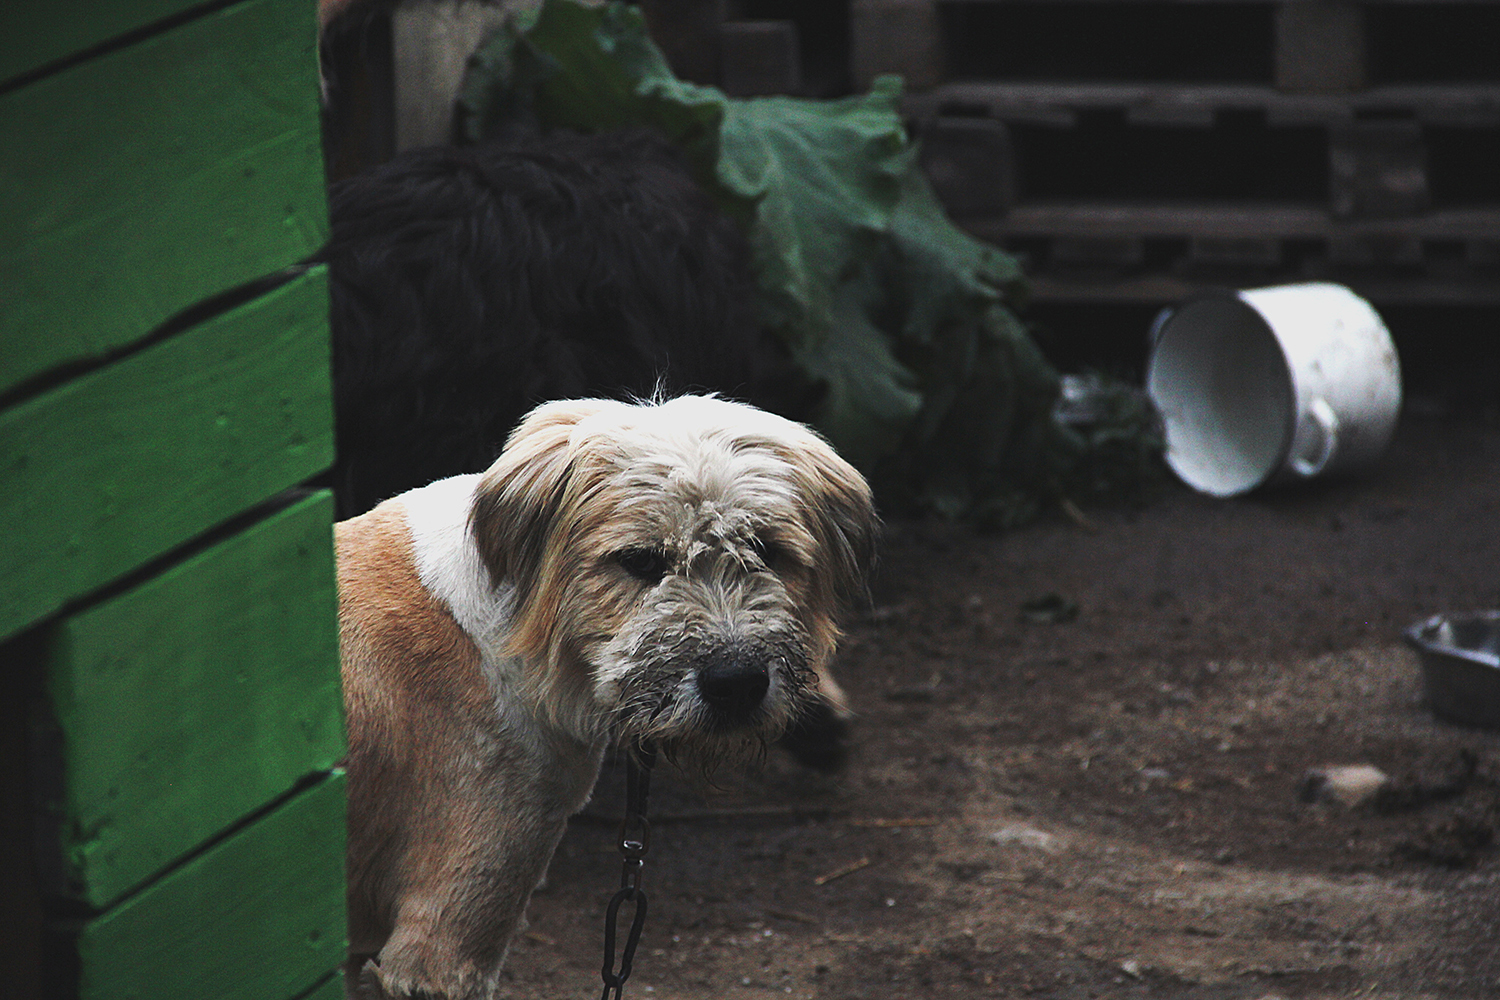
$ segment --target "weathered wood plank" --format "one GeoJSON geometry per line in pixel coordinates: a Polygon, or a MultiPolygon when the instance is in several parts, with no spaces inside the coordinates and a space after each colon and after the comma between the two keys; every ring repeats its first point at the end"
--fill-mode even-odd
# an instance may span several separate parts
{"type": "Polygon", "coordinates": [[[321,267],[238,309],[0,413],[0,522],[11,527],[0,539],[0,638],[44,617],[69,600],[110,581],[277,492],[329,466],[333,454],[326,274],[321,267]]]}
{"type": "Polygon", "coordinates": [[[166,318],[203,298],[303,258],[323,242],[327,225],[318,121],[315,28],[310,0],[250,0],[0,96],[0,218],[0,391],[62,363],[94,358],[133,341],[166,318]]]}
{"type": "Polygon", "coordinates": [[[46,3],[29,3],[16,1],[0,5],[0,81],[4,81],[89,49],[164,18],[178,14],[200,4],[204,0],[131,0],[127,2],[101,2],[97,0],[50,0],[46,3]]]}
{"type": "Polygon", "coordinates": [[[1500,210],[1488,207],[1436,210],[1409,217],[1343,220],[1335,218],[1327,209],[1314,204],[1235,202],[1118,202],[1057,200],[1026,202],[1013,206],[1007,215],[965,220],[966,229],[993,241],[1020,237],[1085,236],[1209,236],[1223,238],[1277,238],[1322,239],[1341,236],[1379,237],[1401,235],[1430,240],[1481,239],[1500,231],[1500,210]]]}
{"type": "Polygon", "coordinates": [[[1387,112],[1398,108],[1422,122],[1460,127],[1488,128],[1500,123],[1500,87],[1491,82],[1455,84],[1409,84],[1372,87],[1352,94],[1286,93],[1268,87],[1244,84],[1219,84],[996,81],[967,81],[944,84],[925,93],[908,95],[901,104],[907,116],[922,121],[956,108],[966,115],[981,112],[1008,123],[1033,123],[1072,128],[1076,111],[1121,110],[1132,120],[1183,120],[1226,111],[1263,111],[1270,126],[1325,125],[1354,119],[1361,112],[1387,112]]]}
{"type": "Polygon", "coordinates": [[[344,1000],[345,994],[343,980],[341,972],[336,972],[333,976],[298,1000],[344,1000]]]}
{"type": "Polygon", "coordinates": [[[491,34],[503,25],[509,16],[505,7],[467,0],[450,3],[401,4],[391,11],[392,59],[395,143],[397,152],[453,141],[453,108],[465,76],[469,58],[491,34]]]}
{"type": "Polygon", "coordinates": [[[342,773],[336,772],[84,926],[75,941],[80,970],[78,1000],[270,1000],[293,997],[314,985],[342,962],[346,936],[343,868],[345,787],[342,773]]]}
{"type": "Polygon", "coordinates": [[[60,751],[59,838],[66,893],[99,909],[313,773],[331,768],[343,755],[336,598],[332,550],[333,498],[324,492],[300,502],[117,597],[62,621],[53,629],[49,692],[60,751]]]}

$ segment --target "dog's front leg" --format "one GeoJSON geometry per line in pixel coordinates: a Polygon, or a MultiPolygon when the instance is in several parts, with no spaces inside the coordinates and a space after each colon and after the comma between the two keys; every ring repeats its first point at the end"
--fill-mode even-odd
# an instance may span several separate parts
{"type": "Polygon", "coordinates": [[[543,820],[483,808],[465,810],[465,815],[450,818],[435,835],[412,843],[407,853],[409,879],[398,906],[390,936],[379,952],[377,978],[388,997],[442,1000],[488,1000],[495,995],[500,970],[510,942],[522,927],[527,901],[544,874],[565,827],[565,819],[543,820]]]}

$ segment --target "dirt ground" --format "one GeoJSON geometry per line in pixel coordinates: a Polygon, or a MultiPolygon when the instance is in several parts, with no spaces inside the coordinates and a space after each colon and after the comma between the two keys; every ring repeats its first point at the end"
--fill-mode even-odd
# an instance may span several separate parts
{"type": "MultiPolygon", "coordinates": [[[[833,776],[809,772],[775,752],[758,774],[721,776],[725,788],[706,792],[666,768],[657,772],[654,838],[645,873],[651,908],[628,997],[744,997],[1475,998],[1500,995],[1500,851],[1490,843],[1500,822],[1500,734],[1437,722],[1425,707],[1417,658],[1399,639],[1404,627],[1435,612],[1500,606],[1500,426],[1407,413],[1381,465],[1360,479],[1218,502],[1176,486],[1142,510],[1088,510],[1095,531],[1059,515],[1012,533],[979,536],[954,526],[889,523],[873,606],[853,623],[838,666],[859,713],[848,764],[833,776]],[[1308,768],[1368,763],[1391,775],[1393,793],[1356,809],[1303,799],[1308,768]],[[1064,614],[1024,614],[1034,603],[1064,614]]],[[[572,824],[505,972],[508,997],[598,996],[604,906],[619,877],[612,831],[623,800],[621,772],[609,768],[588,811],[572,824]]]]}

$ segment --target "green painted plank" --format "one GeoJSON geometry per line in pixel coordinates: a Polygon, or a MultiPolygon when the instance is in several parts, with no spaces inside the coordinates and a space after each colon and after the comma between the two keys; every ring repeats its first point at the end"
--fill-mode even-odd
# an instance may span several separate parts
{"type": "Polygon", "coordinates": [[[307,995],[301,1000],[344,1000],[345,996],[342,973],[341,970],[307,995]]]}
{"type": "Polygon", "coordinates": [[[61,742],[60,844],[68,893],[99,909],[314,772],[329,770],[344,755],[330,493],[308,498],[111,600],[59,622],[53,632],[49,695],[61,742]]]}
{"type": "Polygon", "coordinates": [[[15,77],[201,4],[203,0],[51,0],[45,3],[33,0],[13,0],[0,5],[0,82],[15,77]]]}
{"type": "Polygon", "coordinates": [[[99,587],[279,491],[329,466],[333,453],[326,273],[321,267],[268,294],[208,322],[0,413],[0,522],[11,527],[0,536],[0,638],[57,610],[64,602],[99,587]]]}
{"type": "Polygon", "coordinates": [[[0,324],[0,391],[63,363],[93,359],[134,341],[168,317],[203,298],[301,259],[322,245],[328,227],[320,144],[315,33],[311,0],[251,0],[0,96],[0,324]]]}
{"type": "Polygon", "coordinates": [[[283,1000],[308,989],[342,962],[346,939],[343,865],[345,796],[343,774],[337,772],[83,927],[76,942],[80,973],[78,1000],[283,1000]]]}

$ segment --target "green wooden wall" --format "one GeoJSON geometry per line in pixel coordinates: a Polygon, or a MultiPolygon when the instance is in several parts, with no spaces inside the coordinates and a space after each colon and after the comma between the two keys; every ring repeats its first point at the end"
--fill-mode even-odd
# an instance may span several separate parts
{"type": "Polygon", "coordinates": [[[342,995],[344,782],[330,495],[301,487],[333,462],[326,273],[300,264],[327,236],[320,137],[314,0],[0,2],[0,525],[0,677],[11,697],[0,713],[7,779],[0,783],[0,863],[9,889],[0,900],[0,960],[18,997],[323,1000],[342,995]]]}
{"type": "MultiPolygon", "coordinates": [[[[251,0],[224,8],[0,94],[0,303],[0,391],[64,362],[93,360],[133,343],[170,315],[212,294],[289,264],[316,249],[327,225],[316,102],[316,58],[312,0],[251,0]]],[[[0,37],[42,32],[67,19],[67,12],[34,0],[0,3],[0,37]]],[[[126,12],[134,6],[121,0],[99,0],[99,8],[126,12]]]]}

